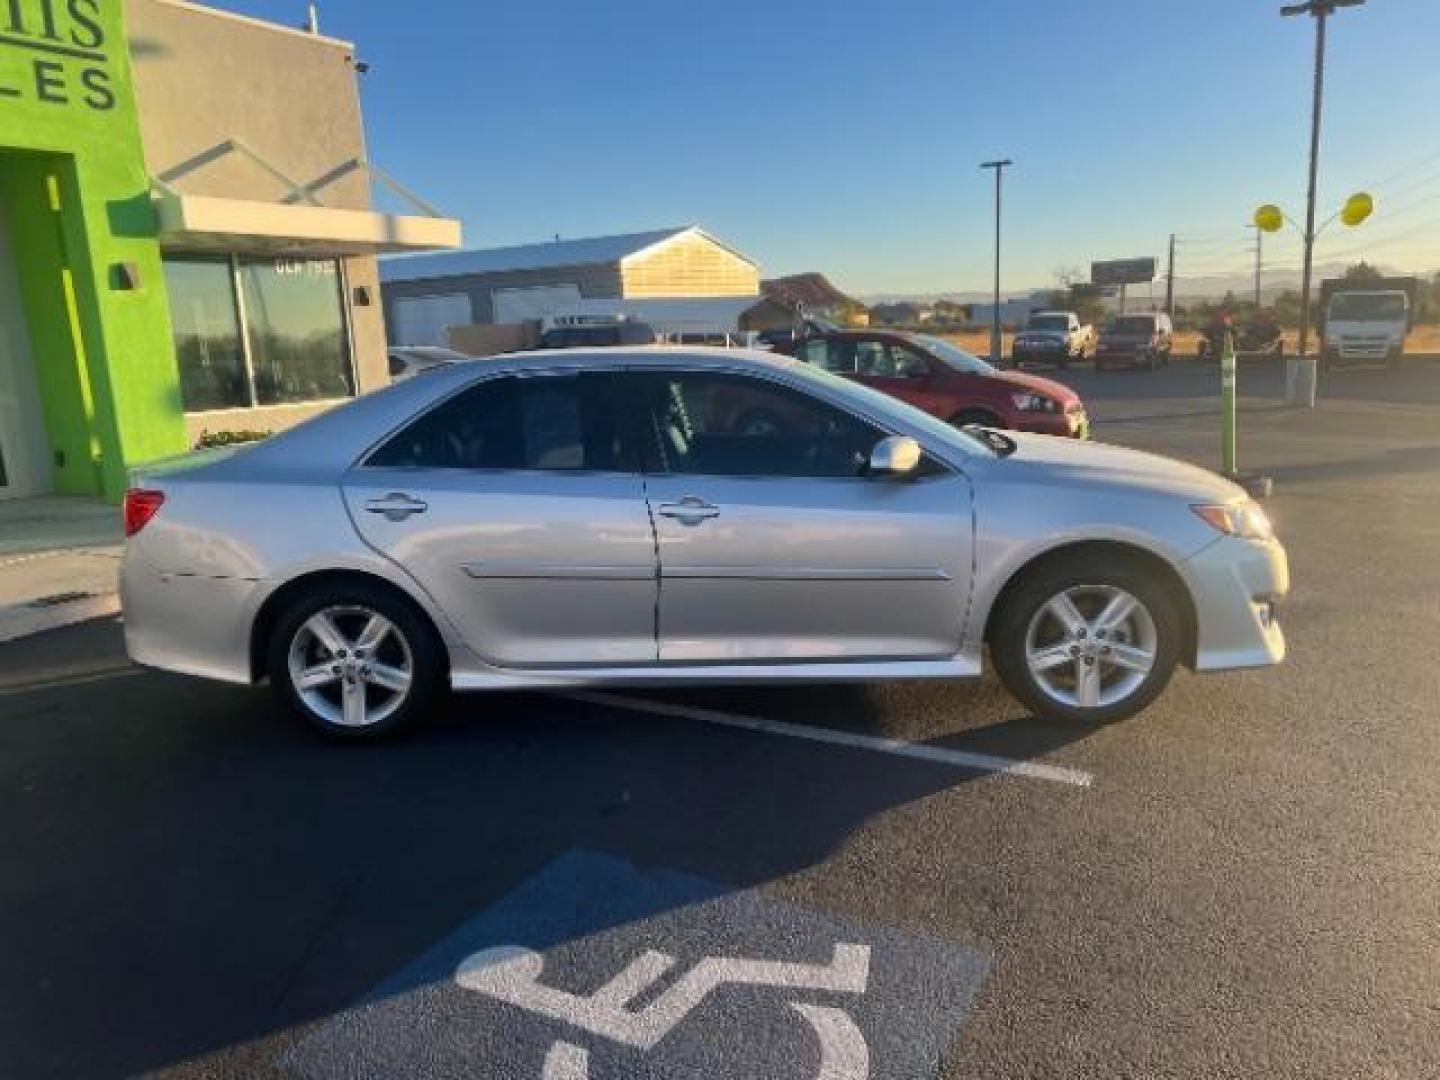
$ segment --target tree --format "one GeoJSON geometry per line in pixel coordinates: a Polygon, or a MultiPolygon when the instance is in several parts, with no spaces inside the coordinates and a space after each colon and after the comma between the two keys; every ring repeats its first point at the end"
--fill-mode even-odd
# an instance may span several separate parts
{"type": "Polygon", "coordinates": [[[1375,267],[1363,260],[1348,267],[1342,275],[1342,280],[1353,281],[1368,281],[1381,279],[1384,275],[1375,267]]]}

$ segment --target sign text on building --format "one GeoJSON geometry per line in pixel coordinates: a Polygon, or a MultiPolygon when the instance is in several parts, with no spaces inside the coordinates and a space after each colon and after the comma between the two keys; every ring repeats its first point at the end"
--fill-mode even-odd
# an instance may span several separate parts
{"type": "Polygon", "coordinates": [[[107,38],[100,0],[0,0],[0,56],[11,62],[0,65],[0,109],[6,98],[20,98],[55,106],[77,106],[100,111],[111,110],[117,102],[109,68],[111,43],[107,38]]]}

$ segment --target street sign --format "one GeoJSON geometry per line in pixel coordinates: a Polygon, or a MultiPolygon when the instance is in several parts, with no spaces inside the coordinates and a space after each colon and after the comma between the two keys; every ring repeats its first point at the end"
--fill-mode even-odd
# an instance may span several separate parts
{"type": "Polygon", "coordinates": [[[911,1080],[935,1076],[986,975],[986,958],[963,946],[802,908],[767,896],[759,889],[734,889],[668,871],[641,871],[625,861],[597,853],[571,852],[559,858],[290,1049],[277,1064],[305,1080],[418,1080],[441,1075],[506,1080],[752,1080],[911,1080]]]}
{"type": "Polygon", "coordinates": [[[1092,262],[1091,279],[1092,284],[1120,286],[1132,284],[1148,283],[1155,279],[1157,272],[1157,259],[1152,257],[1092,262]]]}

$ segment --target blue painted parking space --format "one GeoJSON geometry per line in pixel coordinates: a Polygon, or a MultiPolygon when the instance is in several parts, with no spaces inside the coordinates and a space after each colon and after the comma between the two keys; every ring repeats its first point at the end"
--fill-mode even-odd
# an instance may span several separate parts
{"type": "Polygon", "coordinates": [[[851,920],[682,874],[642,869],[608,855],[577,851],[561,856],[494,905],[469,921],[287,1052],[279,1064],[309,1080],[352,1078],[484,1077],[499,1080],[606,1080],[687,1077],[817,1080],[899,1080],[933,1076],[959,1031],[988,970],[985,956],[962,945],[851,920]]]}

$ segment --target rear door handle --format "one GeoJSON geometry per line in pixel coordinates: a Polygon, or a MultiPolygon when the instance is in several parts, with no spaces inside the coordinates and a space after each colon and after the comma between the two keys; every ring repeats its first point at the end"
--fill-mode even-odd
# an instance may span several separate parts
{"type": "Polygon", "coordinates": [[[380,514],[392,521],[403,521],[411,515],[425,512],[428,508],[428,503],[402,492],[392,492],[381,498],[371,499],[365,503],[366,512],[380,514]]]}
{"type": "Polygon", "coordinates": [[[696,525],[705,520],[719,517],[720,508],[694,496],[687,496],[677,503],[663,503],[657,508],[660,515],[680,521],[683,525],[696,525]]]}

